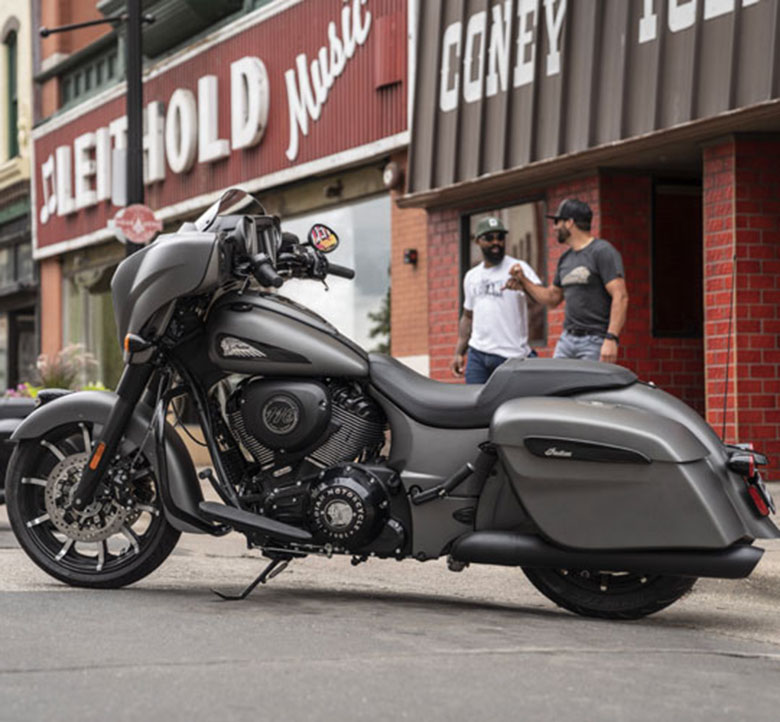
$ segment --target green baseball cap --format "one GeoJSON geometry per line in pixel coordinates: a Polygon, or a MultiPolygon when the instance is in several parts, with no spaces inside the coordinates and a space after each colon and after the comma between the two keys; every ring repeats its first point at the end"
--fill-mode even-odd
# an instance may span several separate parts
{"type": "Polygon", "coordinates": [[[497,232],[507,233],[508,231],[500,219],[493,217],[487,217],[480,220],[477,225],[475,233],[475,238],[477,239],[486,233],[497,232]]]}

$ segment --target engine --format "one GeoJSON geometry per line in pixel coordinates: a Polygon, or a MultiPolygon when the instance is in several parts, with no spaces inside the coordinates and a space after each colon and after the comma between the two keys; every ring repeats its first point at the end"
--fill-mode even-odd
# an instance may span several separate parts
{"type": "Polygon", "coordinates": [[[356,384],[337,382],[327,384],[309,380],[276,380],[252,379],[238,386],[227,400],[226,415],[235,436],[262,469],[253,479],[253,491],[245,499],[259,513],[311,531],[317,544],[341,551],[397,555],[405,540],[404,526],[393,514],[394,506],[406,507],[398,475],[386,467],[371,463],[384,445],[386,421],[381,408],[356,384]]]}
{"type": "Polygon", "coordinates": [[[378,405],[356,385],[336,382],[329,384],[313,381],[252,379],[239,386],[227,401],[226,409],[228,420],[238,439],[262,467],[285,465],[294,460],[306,457],[322,468],[378,453],[384,443],[385,417],[378,405]]]}

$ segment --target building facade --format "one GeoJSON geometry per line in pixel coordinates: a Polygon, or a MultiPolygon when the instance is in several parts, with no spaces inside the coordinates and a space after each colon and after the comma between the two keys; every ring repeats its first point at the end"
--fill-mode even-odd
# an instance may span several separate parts
{"type": "Polygon", "coordinates": [[[14,387],[21,382],[33,380],[37,348],[36,320],[37,308],[37,280],[32,257],[30,199],[30,132],[32,125],[32,20],[28,4],[1,0],[0,5],[0,395],[7,388],[14,387]]]}
{"type": "MultiPolygon", "coordinates": [[[[332,260],[357,269],[355,282],[336,279],[325,285],[290,281],[282,292],[311,306],[366,348],[385,345],[394,227],[420,212],[399,210],[392,201],[403,178],[408,143],[409,87],[407,72],[410,23],[406,0],[286,0],[201,3],[190,0],[161,0],[143,5],[157,20],[144,28],[144,173],[146,202],[169,232],[201,212],[228,187],[239,186],[257,195],[270,213],[280,214],[284,228],[304,238],[313,222],[324,222],[336,230],[342,241],[332,260]]],[[[64,50],[51,38],[42,42],[39,72],[40,120],[33,133],[36,173],[33,181],[35,258],[41,263],[44,348],[54,350],[69,342],[83,342],[98,356],[103,383],[115,384],[121,367],[109,291],[110,278],[125,253],[109,224],[122,202],[121,159],[127,145],[122,27],[88,31],[64,50]]],[[[60,15],[41,19],[52,25],[121,12],[124,2],[104,0],[98,3],[57,2],[60,15]]],[[[411,345],[405,348],[412,364],[426,361],[411,345]]]]}
{"type": "MultiPolygon", "coordinates": [[[[456,343],[462,278],[472,263],[471,240],[475,223],[485,213],[501,215],[510,227],[510,251],[527,259],[549,283],[561,250],[544,218],[565,196],[585,199],[594,210],[594,234],[612,241],[623,255],[630,300],[628,321],[621,336],[619,362],[694,406],[727,441],[751,441],[775,458],[771,476],[780,474],[780,144],[780,8],[777,0],[476,0],[430,0],[421,5],[415,87],[415,103],[408,188],[400,204],[427,213],[428,281],[426,296],[431,374],[452,381],[448,368],[456,343]]],[[[562,330],[561,307],[551,311],[537,309],[530,336],[541,355],[550,355],[562,330]]]]}

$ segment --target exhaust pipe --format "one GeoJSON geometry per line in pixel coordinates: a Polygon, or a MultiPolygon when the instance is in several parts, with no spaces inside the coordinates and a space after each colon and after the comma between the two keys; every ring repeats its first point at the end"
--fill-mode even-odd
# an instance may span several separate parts
{"type": "Polygon", "coordinates": [[[725,578],[734,579],[746,577],[753,571],[765,550],[745,544],[736,544],[724,550],[638,551],[573,551],[554,546],[537,536],[506,531],[479,531],[465,534],[454,541],[450,555],[453,560],[460,562],[536,568],[591,569],[680,576],[725,578]]]}

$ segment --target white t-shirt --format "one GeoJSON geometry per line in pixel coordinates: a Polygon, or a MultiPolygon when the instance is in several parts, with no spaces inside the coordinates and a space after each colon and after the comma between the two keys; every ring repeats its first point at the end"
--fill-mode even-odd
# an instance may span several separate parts
{"type": "Polygon", "coordinates": [[[503,288],[510,277],[509,271],[513,265],[520,263],[526,277],[534,283],[541,284],[536,272],[525,262],[506,255],[500,265],[486,268],[484,262],[468,271],[464,278],[464,308],[473,312],[473,322],[469,346],[484,353],[494,354],[507,358],[528,356],[530,349],[528,342],[528,313],[525,292],[508,290],[503,288]]]}

